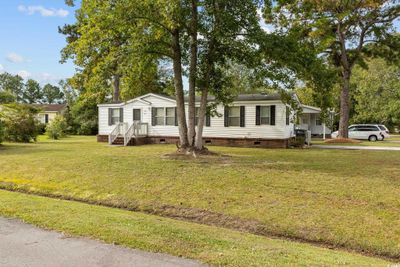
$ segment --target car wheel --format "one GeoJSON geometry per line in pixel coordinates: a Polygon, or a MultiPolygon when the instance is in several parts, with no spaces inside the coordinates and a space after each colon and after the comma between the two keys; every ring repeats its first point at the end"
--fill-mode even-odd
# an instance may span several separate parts
{"type": "Polygon", "coordinates": [[[378,141],[377,140],[377,136],[376,135],[373,135],[369,136],[368,140],[372,142],[378,141]]]}

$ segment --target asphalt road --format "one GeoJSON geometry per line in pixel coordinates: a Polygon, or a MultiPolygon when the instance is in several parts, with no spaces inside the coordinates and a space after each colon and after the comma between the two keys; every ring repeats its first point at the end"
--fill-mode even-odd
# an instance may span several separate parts
{"type": "Polygon", "coordinates": [[[153,267],[160,266],[164,267],[181,266],[193,267],[204,266],[197,262],[163,254],[151,253],[105,244],[98,241],[82,238],[69,238],[60,233],[56,232],[43,230],[15,220],[0,217],[0,266],[15,267],[21,267],[25,266],[34,267],[47,267],[97,266],[128,266],[153,267]]]}

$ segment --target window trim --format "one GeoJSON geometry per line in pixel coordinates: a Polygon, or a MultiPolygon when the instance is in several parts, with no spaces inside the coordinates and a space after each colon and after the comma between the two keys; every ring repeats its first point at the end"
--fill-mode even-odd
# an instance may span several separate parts
{"type": "Polygon", "coordinates": [[[228,126],[231,127],[240,127],[240,117],[241,119],[240,112],[240,106],[231,106],[233,107],[228,107],[228,114],[227,118],[228,126]],[[234,109],[232,108],[238,109],[238,116],[231,116],[231,109],[234,109]],[[232,117],[234,119],[238,119],[238,124],[236,125],[232,125],[231,122],[232,117]]]}
{"type": "Polygon", "coordinates": [[[156,114],[152,114],[152,116],[154,119],[154,124],[151,125],[154,126],[177,126],[177,118],[176,107],[153,107],[153,109],[156,113],[156,114]],[[157,124],[157,118],[161,118],[161,116],[157,116],[157,112],[158,109],[162,109],[163,110],[163,114],[162,116],[163,120],[163,124],[157,124]],[[172,109],[173,111],[172,115],[171,116],[167,116],[167,109],[172,109]],[[167,119],[173,119],[173,121],[171,124],[167,124],[167,119]]]}
{"type": "Polygon", "coordinates": [[[176,117],[175,113],[175,109],[177,108],[173,107],[165,107],[164,116],[165,114],[164,125],[167,126],[175,126],[175,119],[176,121],[175,115],[176,117]],[[173,113],[172,111],[173,116],[168,116],[167,113],[167,109],[172,109],[173,113]],[[172,117],[173,121],[172,124],[168,124],[167,121],[167,119],[171,119],[172,117]]]}
{"type": "Polygon", "coordinates": [[[260,105],[260,120],[259,125],[271,125],[271,105],[260,105]],[[263,108],[267,108],[268,112],[268,117],[264,117],[262,115],[262,110],[263,108]],[[265,119],[268,118],[268,122],[266,123],[264,123],[262,122],[263,118],[265,119]]]}
{"type": "Polygon", "coordinates": [[[111,110],[110,114],[111,116],[111,125],[116,125],[121,122],[121,108],[110,108],[111,110]],[[117,111],[118,115],[119,116],[114,116],[114,111],[117,111]]]}

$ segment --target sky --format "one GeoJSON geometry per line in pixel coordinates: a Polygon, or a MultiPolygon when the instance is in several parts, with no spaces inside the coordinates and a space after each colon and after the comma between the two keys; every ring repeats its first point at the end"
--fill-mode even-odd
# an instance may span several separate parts
{"type": "MultiPolygon", "coordinates": [[[[57,84],[59,80],[71,77],[75,73],[75,68],[72,62],[68,62],[64,64],[60,64],[60,51],[66,44],[65,37],[58,33],[58,26],[73,23],[75,20],[73,7],[66,6],[64,0],[0,0],[0,73],[6,71],[14,74],[18,74],[25,79],[32,78],[38,81],[42,84],[48,83],[57,84]]],[[[270,27],[261,22],[261,26],[267,31],[271,31],[270,27]]],[[[395,26],[400,29],[398,21],[395,26]]]]}
{"type": "Polygon", "coordinates": [[[6,71],[14,74],[18,74],[24,78],[32,78],[38,80],[41,84],[50,83],[55,84],[61,79],[67,78],[73,75],[75,68],[71,62],[64,64],[60,64],[60,51],[66,44],[64,36],[58,33],[58,26],[69,24],[74,22],[74,9],[65,5],[64,0],[0,0],[0,72],[6,71]]]}

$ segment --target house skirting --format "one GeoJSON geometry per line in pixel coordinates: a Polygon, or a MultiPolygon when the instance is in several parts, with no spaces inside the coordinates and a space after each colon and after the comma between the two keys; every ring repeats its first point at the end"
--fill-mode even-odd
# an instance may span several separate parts
{"type": "MultiPolygon", "coordinates": [[[[289,139],[271,139],[249,138],[233,138],[211,137],[205,137],[203,138],[205,146],[212,146],[210,145],[220,146],[243,147],[250,147],[273,148],[288,148],[289,144],[289,139]]],[[[130,145],[158,144],[175,144],[179,141],[179,137],[163,136],[150,136],[148,137],[143,137],[131,140],[130,145]]],[[[108,135],[97,135],[97,142],[108,142],[108,135]]]]}

